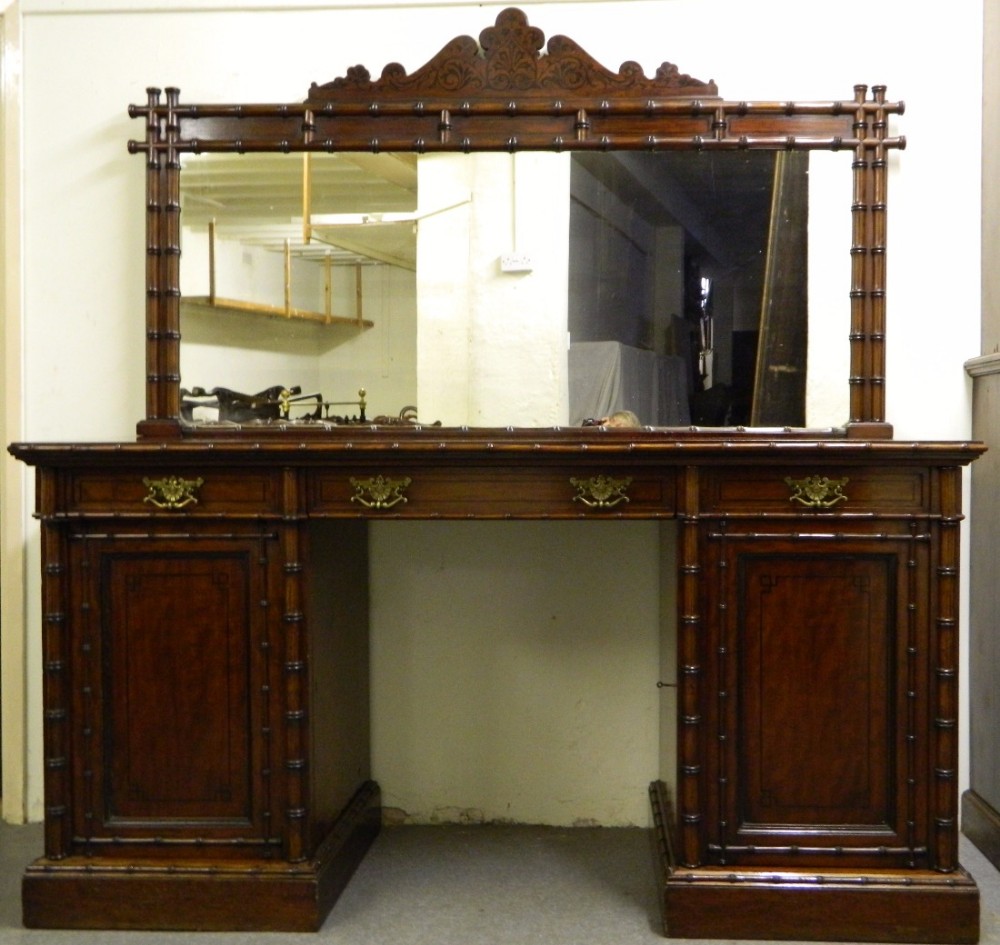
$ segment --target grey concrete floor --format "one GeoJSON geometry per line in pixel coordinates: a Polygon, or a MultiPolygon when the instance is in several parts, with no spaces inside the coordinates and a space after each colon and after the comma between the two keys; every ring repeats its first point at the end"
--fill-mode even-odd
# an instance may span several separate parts
{"type": "MultiPolygon", "coordinates": [[[[663,942],[649,835],[642,830],[466,827],[395,828],[384,830],[320,931],[314,934],[258,933],[83,932],[28,930],[21,927],[19,889],[22,868],[42,851],[41,827],[0,825],[0,945],[179,945],[273,945],[284,942],[349,945],[589,945],[650,945],[663,942]]],[[[961,849],[962,862],[976,878],[982,893],[982,945],[1000,945],[1000,873],[963,837],[961,849]]]]}

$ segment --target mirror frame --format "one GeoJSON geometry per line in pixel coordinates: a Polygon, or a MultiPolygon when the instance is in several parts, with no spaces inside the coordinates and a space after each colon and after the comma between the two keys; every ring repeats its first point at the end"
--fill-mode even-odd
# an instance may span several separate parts
{"type": "MultiPolygon", "coordinates": [[[[181,104],[178,88],[147,89],[147,104],[129,106],[129,117],[145,119],[145,139],[128,141],[129,152],[146,154],[146,418],[138,424],[139,438],[177,437],[198,432],[180,420],[180,154],[220,152],[414,152],[670,150],[852,150],[849,420],[843,429],[827,434],[872,439],[892,438],[892,428],[885,418],[885,296],[887,152],[905,147],[905,138],[888,136],[888,116],[903,114],[903,102],[887,102],[885,86],[855,85],[851,100],[818,102],[724,100],[713,82],[700,82],[665,61],[650,79],[636,62],[625,61],[616,73],[604,67],[566,36],[545,37],[518,8],[507,8],[476,39],[459,35],[410,75],[397,63],[390,63],[374,81],[365,66],[352,66],[344,77],[310,88],[305,102],[284,104],[181,104]]],[[[718,438],[718,430],[692,427],[691,434],[718,438]]],[[[255,425],[253,437],[287,432],[255,425]]],[[[213,427],[211,436],[231,435],[213,427]]]]}

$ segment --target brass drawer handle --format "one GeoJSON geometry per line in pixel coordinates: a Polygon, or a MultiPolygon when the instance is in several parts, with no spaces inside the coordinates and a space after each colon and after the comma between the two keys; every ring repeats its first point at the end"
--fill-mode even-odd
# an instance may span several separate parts
{"type": "Polygon", "coordinates": [[[403,493],[410,485],[412,480],[408,477],[397,480],[379,475],[362,480],[351,477],[350,482],[355,489],[355,495],[351,496],[350,502],[357,502],[366,508],[379,510],[391,508],[397,504],[409,501],[403,493]]]}
{"type": "Polygon", "coordinates": [[[570,478],[570,482],[577,490],[577,494],[573,497],[573,501],[578,501],[591,508],[611,508],[623,502],[630,502],[626,492],[632,481],[631,477],[626,477],[619,479],[603,475],[599,475],[588,479],[570,478]]]}
{"type": "Polygon", "coordinates": [[[175,476],[170,476],[160,479],[143,478],[143,484],[148,488],[149,492],[143,499],[143,503],[149,503],[161,509],[179,510],[189,505],[198,503],[197,492],[205,481],[201,477],[191,480],[175,476]]]}
{"type": "Polygon", "coordinates": [[[849,477],[833,480],[828,477],[818,475],[796,480],[786,476],[785,481],[793,491],[788,501],[796,501],[810,508],[828,508],[840,501],[847,501],[847,497],[842,491],[843,487],[849,482],[849,477]]]}

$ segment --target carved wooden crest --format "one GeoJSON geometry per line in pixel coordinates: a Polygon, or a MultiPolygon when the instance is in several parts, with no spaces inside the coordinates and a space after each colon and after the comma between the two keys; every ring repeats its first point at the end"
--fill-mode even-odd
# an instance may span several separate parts
{"type": "Polygon", "coordinates": [[[494,26],[482,30],[478,43],[470,36],[457,36],[426,64],[409,75],[399,63],[387,64],[378,80],[373,81],[367,69],[360,65],[350,68],[346,75],[323,85],[313,84],[306,103],[313,104],[355,99],[361,94],[384,100],[408,100],[446,96],[481,97],[525,96],[544,97],[550,100],[629,96],[642,99],[716,97],[719,92],[714,82],[705,83],[681,73],[673,63],[663,62],[652,79],[646,76],[638,62],[624,62],[617,73],[605,68],[569,38],[558,34],[550,39],[545,52],[545,36],[539,28],[529,26],[526,15],[519,9],[507,8],[498,15],[494,26]]]}

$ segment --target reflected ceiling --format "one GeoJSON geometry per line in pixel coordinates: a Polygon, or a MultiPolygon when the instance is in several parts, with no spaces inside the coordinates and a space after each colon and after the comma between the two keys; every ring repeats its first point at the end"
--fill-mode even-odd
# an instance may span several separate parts
{"type": "Polygon", "coordinates": [[[304,258],[324,258],[331,255],[335,264],[352,265],[379,261],[414,269],[415,263],[412,232],[417,196],[417,154],[347,154],[295,155],[252,153],[185,156],[181,216],[185,227],[201,228],[217,220],[218,236],[279,251],[288,240],[293,255],[304,258]]]}

